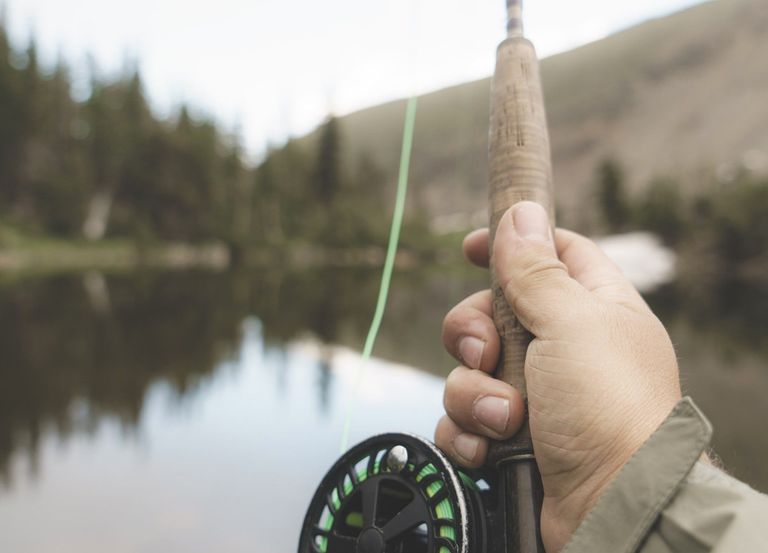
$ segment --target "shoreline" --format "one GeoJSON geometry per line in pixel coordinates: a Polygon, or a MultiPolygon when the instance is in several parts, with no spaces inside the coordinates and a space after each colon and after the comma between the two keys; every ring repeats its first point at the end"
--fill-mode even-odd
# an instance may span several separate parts
{"type": "MultiPolygon", "coordinates": [[[[145,245],[119,241],[99,243],[49,241],[44,243],[10,247],[0,246],[0,274],[23,274],[98,271],[119,272],[145,268],[170,270],[199,269],[222,271],[238,268],[278,267],[296,270],[316,268],[377,268],[383,265],[386,253],[383,247],[353,248],[320,248],[307,244],[267,248],[246,248],[234,252],[224,243],[191,244],[185,243],[161,243],[145,245]]],[[[415,250],[403,249],[398,252],[396,264],[399,269],[413,268],[426,264],[454,264],[462,259],[460,254],[451,255],[454,248],[441,248],[429,255],[415,250]]]]}
{"type": "MultiPolygon", "coordinates": [[[[124,240],[110,240],[101,242],[71,241],[40,237],[19,239],[0,244],[0,277],[96,271],[109,272],[127,272],[144,269],[175,270],[199,269],[219,272],[241,269],[256,269],[307,270],[321,268],[377,269],[383,266],[386,252],[384,247],[335,248],[300,242],[278,246],[234,249],[221,242],[197,243],[140,243],[124,240]]],[[[723,273],[696,252],[670,250],[653,233],[635,232],[594,238],[595,240],[623,271],[630,281],[643,292],[648,292],[673,282],[690,281],[697,283],[734,279],[763,283],[768,282],[768,263],[761,259],[752,259],[723,273]]],[[[430,267],[470,268],[460,251],[460,238],[438,241],[429,248],[401,246],[396,259],[396,269],[403,270],[430,267]]]]}

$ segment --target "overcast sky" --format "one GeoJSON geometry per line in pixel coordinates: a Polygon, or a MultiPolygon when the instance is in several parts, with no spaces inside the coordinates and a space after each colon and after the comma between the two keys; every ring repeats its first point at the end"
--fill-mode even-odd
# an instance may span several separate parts
{"type": "MultiPolygon", "coordinates": [[[[60,53],[85,77],[86,57],[90,53],[103,73],[119,71],[130,57],[139,61],[154,108],[163,114],[183,101],[212,114],[231,129],[239,129],[250,152],[259,152],[269,142],[278,142],[292,134],[302,134],[317,125],[330,110],[342,114],[387,100],[488,76],[493,69],[495,46],[503,38],[505,10],[503,0],[2,0],[15,44],[25,44],[32,32],[37,38],[44,60],[53,61],[60,53]]],[[[525,17],[527,32],[544,56],[599,38],[640,21],[675,11],[702,0],[527,0],[525,17]]]]}

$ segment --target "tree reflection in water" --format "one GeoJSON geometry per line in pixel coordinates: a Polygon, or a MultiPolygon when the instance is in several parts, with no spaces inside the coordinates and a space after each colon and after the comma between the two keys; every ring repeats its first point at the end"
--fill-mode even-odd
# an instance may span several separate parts
{"type": "Polygon", "coordinates": [[[50,429],[64,439],[74,432],[92,433],[101,417],[117,418],[125,429],[134,428],[140,419],[147,389],[155,382],[167,382],[180,399],[199,386],[217,363],[233,352],[240,339],[240,322],[247,311],[219,276],[202,273],[172,275],[142,275],[129,277],[67,276],[25,281],[0,287],[0,464],[4,467],[14,450],[26,451],[34,467],[41,435],[44,429],[50,429]],[[101,289],[98,300],[94,295],[94,288],[101,289]]]}
{"type": "MultiPolygon", "coordinates": [[[[343,271],[333,274],[326,273],[260,274],[193,272],[104,275],[96,273],[30,279],[0,284],[0,472],[7,478],[7,463],[14,452],[25,452],[34,473],[42,433],[48,429],[65,441],[73,432],[92,434],[101,418],[115,418],[128,432],[139,424],[148,388],[160,381],[169,384],[180,401],[210,378],[215,367],[238,351],[243,319],[253,314],[265,322],[264,340],[276,347],[307,335],[329,344],[340,340],[341,332],[352,342],[358,340],[375,293],[376,280],[361,272],[343,271]]],[[[330,405],[330,352],[318,363],[318,393],[324,406],[330,405]]]]}
{"type": "MultiPolygon", "coordinates": [[[[15,454],[26,458],[35,473],[42,435],[49,432],[66,442],[74,433],[91,435],[103,419],[117,420],[128,433],[138,430],[149,388],[165,382],[180,403],[215,377],[214,372],[238,352],[246,318],[257,317],[270,355],[281,356],[287,344],[309,336],[325,345],[340,344],[359,350],[369,326],[379,282],[378,270],[313,269],[300,272],[221,273],[193,272],[69,275],[33,278],[0,284],[0,473],[10,485],[9,462],[15,454]]],[[[749,421],[768,418],[768,408],[762,399],[768,391],[768,342],[764,339],[768,325],[768,291],[765,286],[728,283],[700,290],[689,287],[669,287],[648,297],[650,302],[670,328],[681,357],[685,385],[716,424],[716,445],[737,474],[764,488],[768,487],[768,469],[761,461],[768,457],[768,441],[749,421]]],[[[439,337],[441,317],[457,300],[484,286],[485,273],[431,269],[398,273],[375,355],[444,376],[455,364],[442,351],[439,337]]],[[[321,346],[314,385],[322,414],[341,399],[333,397],[333,348],[321,346]]],[[[283,397],[288,391],[287,362],[277,363],[275,386],[283,397]]]]}

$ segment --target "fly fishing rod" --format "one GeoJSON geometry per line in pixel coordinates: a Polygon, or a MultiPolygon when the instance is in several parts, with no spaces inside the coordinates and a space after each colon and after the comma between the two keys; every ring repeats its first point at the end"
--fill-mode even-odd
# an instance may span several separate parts
{"type": "MultiPolygon", "coordinates": [[[[508,16],[508,38],[499,46],[491,93],[489,140],[489,175],[490,249],[492,254],[496,230],[501,218],[510,207],[523,200],[537,201],[549,211],[550,221],[554,221],[554,207],[550,145],[538,58],[533,44],[523,36],[522,0],[507,0],[508,16]]],[[[536,463],[529,423],[527,417],[523,427],[511,440],[490,445],[488,461],[499,473],[500,500],[503,504],[505,545],[500,550],[505,552],[544,553],[540,532],[540,521],[543,493],[540,474],[536,463]]],[[[495,376],[514,387],[527,399],[524,369],[526,354],[532,337],[515,316],[496,277],[493,258],[491,254],[491,280],[494,322],[501,338],[502,352],[495,376]]]]}
{"type": "MultiPolygon", "coordinates": [[[[347,451],[326,474],[311,500],[300,534],[299,553],[544,553],[540,535],[540,515],[543,494],[528,422],[512,440],[491,446],[486,468],[467,471],[454,466],[429,440],[405,434],[389,434],[373,437],[347,451]]],[[[523,37],[521,0],[507,0],[509,37],[498,47],[496,68],[492,84],[489,135],[489,203],[491,239],[502,215],[514,204],[525,199],[539,202],[553,215],[550,151],[538,61],[533,45],[523,37]]],[[[494,320],[502,340],[503,353],[495,376],[516,387],[525,398],[524,360],[531,336],[516,319],[493,275],[494,320]]]]}

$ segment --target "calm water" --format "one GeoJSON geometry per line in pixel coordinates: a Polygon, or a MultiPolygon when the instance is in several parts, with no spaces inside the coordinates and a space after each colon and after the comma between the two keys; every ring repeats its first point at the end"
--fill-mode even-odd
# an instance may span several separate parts
{"type": "MultiPolygon", "coordinates": [[[[294,551],[304,510],[317,482],[337,456],[343,418],[353,394],[360,349],[371,316],[378,285],[377,271],[336,270],[286,274],[143,273],[132,275],[68,275],[0,283],[0,552],[242,552],[277,553],[294,551]]],[[[739,284],[712,289],[668,288],[648,298],[670,327],[680,355],[685,387],[715,423],[717,451],[739,477],[768,490],[768,440],[763,426],[768,417],[768,291],[739,284]]],[[[397,430],[429,435],[441,411],[441,379],[454,365],[441,349],[439,337],[441,316],[458,299],[482,286],[484,274],[436,270],[396,274],[393,294],[374,362],[370,364],[354,405],[353,442],[378,432],[397,430]]]]}

